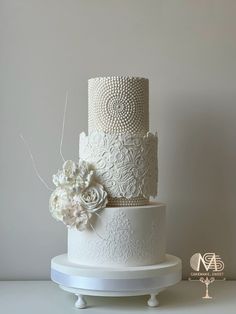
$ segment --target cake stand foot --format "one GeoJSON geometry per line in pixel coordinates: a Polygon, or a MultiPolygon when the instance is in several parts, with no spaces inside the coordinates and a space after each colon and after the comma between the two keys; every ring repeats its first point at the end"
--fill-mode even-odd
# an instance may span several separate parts
{"type": "Polygon", "coordinates": [[[158,294],[150,294],[150,298],[148,299],[147,303],[149,307],[155,307],[159,306],[159,302],[156,297],[157,297],[158,294]]]}
{"type": "Polygon", "coordinates": [[[87,307],[87,303],[83,295],[79,294],[76,294],[76,295],[78,298],[76,302],[75,303],[75,307],[79,309],[82,309],[87,307]]]}

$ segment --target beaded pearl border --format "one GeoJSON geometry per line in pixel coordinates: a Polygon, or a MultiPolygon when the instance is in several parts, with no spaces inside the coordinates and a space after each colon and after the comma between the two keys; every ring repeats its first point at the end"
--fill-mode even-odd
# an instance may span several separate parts
{"type": "Polygon", "coordinates": [[[101,77],[89,79],[88,84],[88,103],[89,107],[88,118],[88,127],[89,133],[93,131],[102,131],[108,133],[146,133],[149,129],[149,119],[148,96],[148,79],[136,77],[117,77],[101,77]]]}
{"type": "Polygon", "coordinates": [[[116,207],[123,206],[127,207],[136,206],[141,206],[148,205],[149,203],[149,199],[145,198],[141,196],[140,197],[126,198],[122,197],[120,198],[116,198],[108,197],[108,202],[107,207],[116,207]]]}

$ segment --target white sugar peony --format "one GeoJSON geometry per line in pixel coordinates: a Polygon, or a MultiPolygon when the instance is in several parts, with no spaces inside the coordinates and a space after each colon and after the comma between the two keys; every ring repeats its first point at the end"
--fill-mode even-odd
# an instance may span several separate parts
{"type": "Polygon", "coordinates": [[[74,162],[70,160],[68,160],[64,162],[63,167],[63,171],[68,178],[72,178],[76,176],[78,172],[78,165],[74,162]]]}
{"type": "Polygon", "coordinates": [[[79,231],[84,230],[92,214],[83,209],[78,202],[78,198],[74,195],[71,189],[58,187],[52,194],[50,198],[50,210],[53,217],[57,220],[62,222],[69,227],[76,227],[79,231]]]}
{"type": "Polygon", "coordinates": [[[81,189],[84,189],[88,187],[91,183],[94,175],[94,171],[90,168],[90,166],[87,162],[83,161],[80,160],[79,162],[78,169],[78,174],[76,178],[76,186],[81,189]]]}
{"type": "Polygon", "coordinates": [[[63,211],[69,208],[72,208],[72,197],[71,190],[70,188],[62,187],[57,187],[51,195],[51,196],[49,200],[49,205],[50,211],[52,215],[55,219],[59,221],[63,221],[63,211]]]}
{"type": "Polygon", "coordinates": [[[75,184],[77,173],[78,175],[78,165],[74,162],[70,160],[68,160],[64,162],[62,170],[58,170],[57,174],[53,175],[53,182],[57,187],[60,186],[75,184]]]}
{"type": "Polygon", "coordinates": [[[62,170],[58,170],[57,174],[53,175],[53,182],[58,188],[58,186],[62,186],[69,185],[74,187],[72,188],[79,190],[87,188],[91,183],[93,178],[94,172],[90,167],[90,166],[87,162],[83,161],[79,161],[79,165],[70,160],[68,160],[64,162],[62,170]]]}

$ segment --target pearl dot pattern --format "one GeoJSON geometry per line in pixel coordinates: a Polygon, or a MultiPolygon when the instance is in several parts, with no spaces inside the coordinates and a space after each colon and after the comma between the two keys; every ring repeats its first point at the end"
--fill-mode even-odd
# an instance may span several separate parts
{"type": "Polygon", "coordinates": [[[149,198],[139,197],[135,197],[129,198],[129,199],[124,197],[116,198],[108,197],[108,202],[107,207],[118,207],[123,206],[127,207],[140,206],[148,205],[149,203],[149,198]]]}
{"type": "Polygon", "coordinates": [[[102,131],[106,133],[129,133],[134,134],[141,133],[143,134],[149,131],[149,119],[148,96],[148,79],[132,77],[99,77],[97,78],[93,78],[88,81],[88,104],[89,108],[88,117],[88,129],[89,133],[93,131],[102,131]]]}

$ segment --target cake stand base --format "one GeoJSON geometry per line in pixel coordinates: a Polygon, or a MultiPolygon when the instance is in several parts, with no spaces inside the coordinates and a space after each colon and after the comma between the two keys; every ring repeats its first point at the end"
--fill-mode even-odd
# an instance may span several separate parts
{"type": "Polygon", "coordinates": [[[59,284],[60,288],[76,295],[77,299],[75,303],[75,307],[81,309],[86,308],[87,304],[85,297],[86,295],[95,296],[119,297],[126,296],[151,295],[146,304],[151,307],[155,307],[159,305],[157,298],[157,294],[168,287],[177,283],[181,280],[182,274],[181,260],[174,256],[167,254],[165,261],[156,265],[132,267],[116,268],[95,267],[75,264],[68,261],[67,255],[63,254],[53,258],[51,262],[51,278],[55,283],[59,284]]]}

